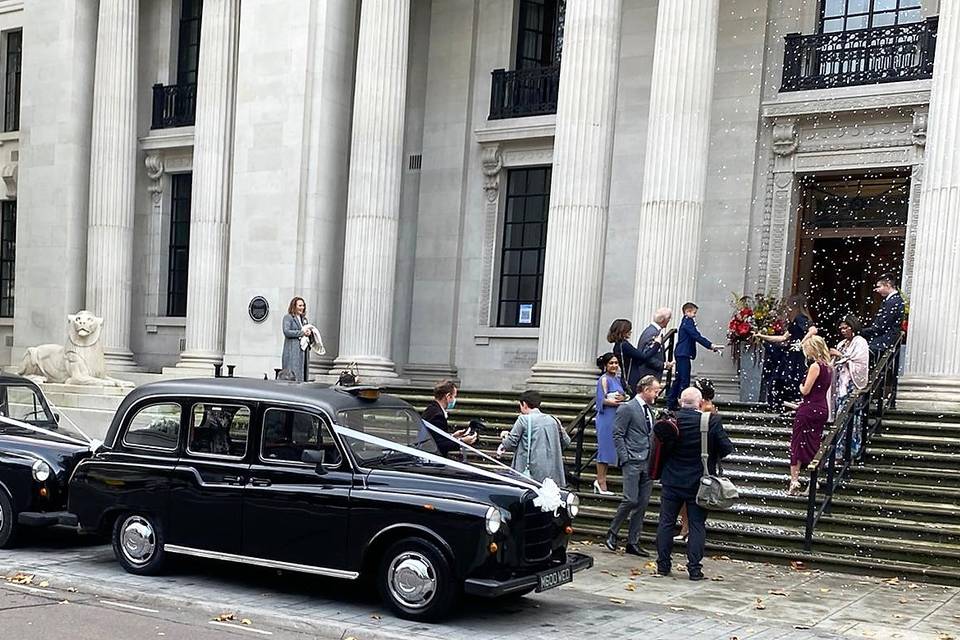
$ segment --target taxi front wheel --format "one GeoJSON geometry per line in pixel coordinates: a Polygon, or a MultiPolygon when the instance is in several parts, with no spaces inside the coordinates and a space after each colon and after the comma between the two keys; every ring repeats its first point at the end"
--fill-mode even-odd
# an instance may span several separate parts
{"type": "Polygon", "coordinates": [[[16,514],[11,501],[2,488],[0,488],[0,548],[8,548],[14,546],[17,531],[16,514]]]}
{"type": "Polygon", "coordinates": [[[127,572],[140,575],[153,575],[160,572],[165,561],[162,533],[154,517],[144,514],[125,514],[117,519],[114,526],[112,538],[114,552],[117,559],[127,572]]]}
{"type": "Polygon", "coordinates": [[[417,538],[405,538],[391,545],[383,555],[377,579],[379,591],[385,603],[400,617],[420,621],[434,621],[446,615],[456,600],[459,591],[450,564],[442,552],[431,542],[417,538]]]}

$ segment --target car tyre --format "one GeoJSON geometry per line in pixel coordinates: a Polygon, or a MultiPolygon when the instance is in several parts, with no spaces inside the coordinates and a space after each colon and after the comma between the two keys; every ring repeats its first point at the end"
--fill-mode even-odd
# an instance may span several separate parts
{"type": "Polygon", "coordinates": [[[15,511],[11,500],[7,494],[0,488],[0,548],[10,548],[15,544],[17,535],[18,526],[16,522],[17,515],[15,511]]]}
{"type": "Polygon", "coordinates": [[[445,616],[457,600],[459,592],[450,563],[441,550],[432,542],[418,538],[406,538],[392,544],[383,555],[377,577],[377,584],[382,600],[401,618],[419,621],[435,621],[445,616]]]}
{"type": "Polygon", "coordinates": [[[162,531],[154,517],[150,515],[139,513],[130,513],[119,516],[114,524],[112,538],[113,550],[118,561],[128,573],[140,575],[154,575],[160,573],[165,562],[162,531]]]}

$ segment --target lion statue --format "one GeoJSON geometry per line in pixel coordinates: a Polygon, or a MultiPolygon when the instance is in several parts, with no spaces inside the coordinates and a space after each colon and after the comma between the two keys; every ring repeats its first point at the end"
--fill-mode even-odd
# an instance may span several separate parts
{"type": "Polygon", "coordinates": [[[75,314],[68,315],[68,333],[66,345],[46,344],[28,348],[21,363],[18,373],[40,383],[46,382],[79,385],[89,385],[122,387],[133,386],[133,383],[107,376],[105,371],[104,352],[100,340],[103,319],[86,310],[82,310],[75,314]]]}

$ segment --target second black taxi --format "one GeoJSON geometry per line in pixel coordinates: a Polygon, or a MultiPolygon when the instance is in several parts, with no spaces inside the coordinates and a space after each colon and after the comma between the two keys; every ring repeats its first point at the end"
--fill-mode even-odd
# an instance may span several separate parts
{"type": "Polygon", "coordinates": [[[355,580],[374,580],[385,603],[402,617],[429,621],[444,616],[463,593],[494,597],[542,591],[571,581],[574,573],[593,565],[590,556],[566,551],[579,503],[575,494],[561,491],[545,501],[542,487],[505,469],[496,471],[440,457],[425,425],[410,404],[369,387],[346,388],[233,378],[157,382],[136,388],[121,403],[99,451],[78,464],[69,487],[69,510],[78,516],[81,529],[111,535],[116,557],[128,572],[156,574],[170,555],[197,556],[355,580]]]}

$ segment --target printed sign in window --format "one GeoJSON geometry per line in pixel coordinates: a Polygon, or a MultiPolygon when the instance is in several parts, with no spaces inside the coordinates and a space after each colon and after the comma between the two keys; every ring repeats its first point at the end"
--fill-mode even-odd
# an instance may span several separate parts
{"type": "Polygon", "coordinates": [[[523,325],[527,325],[532,324],[533,304],[519,304],[518,320],[518,324],[523,325]]]}

